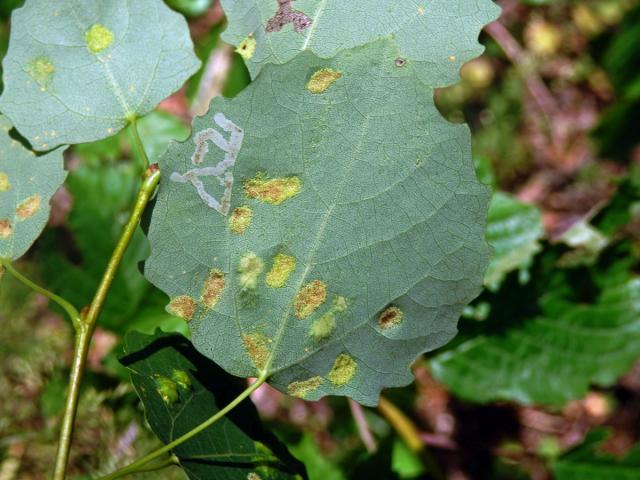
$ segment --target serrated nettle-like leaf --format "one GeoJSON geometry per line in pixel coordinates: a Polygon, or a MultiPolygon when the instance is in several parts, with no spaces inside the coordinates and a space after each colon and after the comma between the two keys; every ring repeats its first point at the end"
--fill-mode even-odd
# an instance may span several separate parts
{"type": "Polygon", "coordinates": [[[640,279],[632,279],[626,283],[606,289],[594,305],[576,305],[572,308],[562,307],[557,316],[549,316],[528,320],[499,334],[478,336],[435,357],[431,362],[434,375],[456,394],[464,398],[479,402],[488,402],[496,400],[511,400],[527,404],[547,404],[558,405],[585,395],[590,385],[610,386],[636,361],[640,343],[640,279]]]}
{"type": "Polygon", "coordinates": [[[426,0],[416,1],[380,0],[260,0],[221,0],[230,25],[222,37],[228,42],[237,46],[238,51],[244,58],[254,78],[266,63],[283,64],[302,51],[310,51],[323,58],[330,58],[341,51],[389,37],[396,48],[398,61],[411,63],[420,79],[427,85],[434,87],[447,85],[457,82],[459,69],[464,63],[480,54],[483,48],[476,42],[479,32],[485,25],[498,17],[499,9],[491,0],[426,0]]]}
{"type": "Polygon", "coordinates": [[[184,17],[171,10],[160,0],[117,0],[96,2],[92,0],[27,0],[24,6],[13,13],[9,51],[3,63],[5,87],[0,103],[0,110],[9,117],[37,150],[47,150],[63,144],[83,143],[111,136],[124,127],[133,119],[149,113],[162,100],[178,89],[199,67],[184,17]]]}
{"type": "Polygon", "coordinates": [[[348,395],[364,404],[376,404],[381,388],[410,384],[412,377],[409,367],[418,354],[441,346],[455,335],[457,320],[464,305],[478,294],[488,259],[484,228],[489,192],[476,178],[470,152],[469,128],[446,122],[435,108],[432,91],[419,81],[411,63],[397,65],[398,49],[394,41],[387,40],[342,53],[329,61],[307,52],[280,67],[266,67],[261,76],[234,100],[215,99],[207,115],[194,121],[194,139],[171,146],[159,162],[164,173],[149,230],[152,253],[145,265],[145,275],[171,297],[170,310],[190,321],[195,347],[235,376],[268,375],[272,384],[283,391],[311,400],[327,395],[348,395]],[[230,187],[230,213],[226,217],[214,208],[209,196],[221,204],[230,187]],[[200,175],[201,186],[177,178],[196,168],[211,175],[200,175]],[[205,154],[201,143],[203,130],[212,139],[205,154]],[[229,151],[238,157],[230,167],[229,151]]]}
{"type": "Polygon", "coordinates": [[[515,270],[520,270],[525,275],[534,257],[541,249],[540,241],[544,235],[541,213],[537,207],[523,203],[504,193],[498,192],[493,195],[489,209],[486,238],[488,242],[494,249],[494,255],[485,274],[485,285],[492,290],[497,290],[507,274],[515,270]]]}
{"type": "Polygon", "coordinates": [[[50,199],[64,181],[66,174],[63,163],[63,150],[59,149],[42,156],[36,156],[17,140],[12,138],[9,133],[12,127],[7,118],[0,114],[0,258],[15,260],[24,254],[40,234],[48,221],[50,210],[50,199]]]}
{"type": "MultiPolygon", "coordinates": [[[[241,382],[227,374],[211,361],[198,353],[188,340],[180,335],[157,332],[153,335],[146,335],[136,332],[129,333],[123,342],[124,357],[119,360],[130,370],[133,385],[144,406],[146,419],[154,432],[163,442],[168,443],[200,424],[234,399],[244,388],[241,382]]],[[[301,479],[305,468],[287,452],[285,447],[263,428],[256,410],[249,400],[245,400],[235,410],[201,433],[175,448],[172,452],[180,459],[180,464],[191,479],[250,480],[272,480],[301,479]]]]}

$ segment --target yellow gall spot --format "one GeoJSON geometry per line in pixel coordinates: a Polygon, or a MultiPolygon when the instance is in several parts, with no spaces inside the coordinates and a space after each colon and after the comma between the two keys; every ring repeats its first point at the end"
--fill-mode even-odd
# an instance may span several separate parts
{"type": "Polygon", "coordinates": [[[426,7],[421,5],[421,6],[418,7],[418,12],[420,15],[424,15],[426,11],[426,7]]]}
{"type": "Polygon", "coordinates": [[[315,341],[320,341],[326,339],[332,334],[336,327],[336,314],[346,311],[347,306],[346,299],[339,295],[334,301],[333,307],[313,322],[310,332],[315,341]]]}
{"type": "Polygon", "coordinates": [[[294,257],[284,254],[277,254],[274,258],[272,267],[266,276],[266,284],[273,288],[282,288],[286,283],[289,277],[296,267],[296,260],[294,257]]]}
{"type": "Polygon", "coordinates": [[[191,380],[187,372],[178,369],[174,369],[171,378],[173,382],[178,385],[181,389],[186,390],[190,390],[192,385],[191,380]]]}
{"type": "Polygon", "coordinates": [[[243,336],[243,340],[244,346],[252,362],[258,370],[263,370],[267,363],[270,354],[268,346],[270,340],[260,334],[249,334],[243,336]]]}
{"type": "Polygon", "coordinates": [[[251,472],[247,474],[247,480],[262,480],[262,476],[261,478],[257,473],[251,472]]]}
{"type": "Polygon", "coordinates": [[[85,39],[87,46],[92,53],[96,54],[108,48],[113,43],[114,37],[113,32],[103,25],[99,24],[95,24],[85,33],[85,39]]]}
{"type": "Polygon", "coordinates": [[[263,202],[275,205],[279,205],[286,200],[295,196],[300,193],[301,183],[299,177],[291,177],[268,179],[263,174],[258,174],[256,177],[244,183],[244,190],[247,197],[257,199],[263,202]]]}
{"type": "Polygon", "coordinates": [[[0,192],[5,192],[9,190],[11,186],[8,175],[4,172],[0,172],[0,192]]]}
{"type": "Polygon", "coordinates": [[[343,353],[337,357],[332,368],[327,377],[335,386],[342,386],[348,383],[355,375],[357,368],[357,364],[353,358],[347,354],[343,353]]]}
{"type": "Polygon", "coordinates": [[[238,46],[235,51],[240,55],[246,60],[250,60],[254,56],[256,49],[256,40],[250,35],[241,42],[238,46]]]}
{"type": "Polygon", "coordinates": [[[449,61],[456,61],[457,57],[455,55],[451,55],[448,57],[449,61]]]}
{"type": "Polygon", "coordinates": [[[262,272],[264,267],[263,262],[255,253],[251,252],[242,256],[239,263],[238,272],[240,273],[239,280],[240,286],[242,290],[255,289],[257,285],[258,278],[262,272]]]}
{"type": "Polygon", "coordinates": [[[164,403],[168,405],[172,405],[178,400],[179,396],[176,384],[170,379],[160,375],[155,376],[156,390],[159,395],[160,395],[164,403]]]}
{"type": "Polygon", "coordinates": [[[187,295],[182,295],[177,297],[173,298],[169,304],[169,310],[172,314],[184,319],[184,320],[189,321],[193,316],[196,307],[196,303],[194,299],[187,295]]]}
{"type": "Polygon", "coordinates": [[[229,222],[229,227],[231,232],[237,234],[241,234],[245,232],[250,226],[252,221],[252,211],[249,207],[245,206],[241,206],[234,209],[230,217],[229,222]]]}
{"type": "Polygon", "coordinates": [[[293,396],[300,398],[305,398],[311,393],[321,386],[323,382],[323,378],[319,376],[315,376],[306,380],[293,382],[288,385],[288,393],[293,396]]]}
{"type": "Polygon", "coordinates": [[[294,302],[294,308],[296,315],[299,319],[304,319],[309,316],[326,301],[327,292],[325,283],[319,280],[315,280],[302,287],[295,297],[294,302]]]}
{"type": "Polygon", "coordinates": [[[13,228],[9,220],[3,219],[5,220],[0,220],[0,238],[6,239],[7,238],[12,235],[13,231],[13,228]]]}
{"type": "Polygon", "coordinates": [[[221,294],[225,286],[225,278],[223,273],[218,270],[212,270],[205,282],[203,287],[201,301],[207,308],[212,309],[218,302],[221,294]]]}
{"type": "Polygon", "coordinates": [[[16,214],[19,218],[23,220],[33,216],[40,210],[41,202],[41,197],[37,194],[29,197],[19,204],[16,210],[16,214]]]}
{"type": "Polygon", "coordinates": [[[31,60],[27,65],[26,68],[27,73],[31,76],[40,87],[41,91],[46,91],[55,72],[55,68],[52,62],[46,58],[42,57],[31,60]]]}
{"type": "Polygon", "coordinates": [[[388,330],[393,328],[397,326],[402,322],[403,318],[403,312],[397,307],[393,306],[386,309],[381,313],[379,317],[378,322],[379,327],[383,330],[388,330]]]}
{"type": "Polygon", "coordinates": [[[323,68],[317,71],[312,75],[306,86],[307,90],[314,94],[320,94],[326,92],[338,79],[342,77],[342,73],[336,70],[323,68]]]}

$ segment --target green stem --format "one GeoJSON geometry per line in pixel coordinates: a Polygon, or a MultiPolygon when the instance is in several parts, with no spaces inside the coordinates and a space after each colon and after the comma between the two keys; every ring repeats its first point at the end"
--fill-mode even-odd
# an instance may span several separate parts
{"type": "Polygon", "coordinates": [[[108,264],[92,302],[80,317],[76,330],[76,342],[73,362],[70,375],[69,390],[62,422],[54,471],[53,480],[64,480],[66,473],[78,402],[80,386],[93,333],[100,313],[119,266],[138,225],[146,207],[154,193],[160,177],[160,172],[156,165],[152,165],[146,171],[132,212],[108,264]]]}
{"type": "Polygon", "coordinates": [[[97,480],[114,480],[130,474],[143,472],[142,468],[150,462],[174,449],[174,448],[187,441],[212,425],[222,418],[248,397],[263,384],[266,382],[266,376],[262,376],[253,383],[224,408],[202,423],[183,435],[162,447],[148,454],[135,462],[108,475],[100,478],[97,480]]]}
{"type": "Polygon", "coordinates": [[[78,310],[69,302],[63,298],[40,286],[35,283],[17,271],[8,260],[0,260],[0,265],[6,269],[10,274],[22,283],[33,290],[45,296],[60,306],[67,314],[76,328],[80,322],[80,316],[78,310]]]}
{"type": "Polygon", "coordinates": [[[143,168],[146,169],[149,167],[149,160],[139,133],[137,125],[137,121],[135,118],[131,120],[130,129],[134,142],[143,162],[143,168]]]}

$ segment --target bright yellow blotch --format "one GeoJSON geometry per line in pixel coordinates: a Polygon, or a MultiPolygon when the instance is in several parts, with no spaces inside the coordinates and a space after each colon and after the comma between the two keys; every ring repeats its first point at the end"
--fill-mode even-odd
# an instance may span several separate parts
{"type": "Polygon", "coordinates": [[[304,319],[309,316],[326,301],[327,292],[325,283],[319,280],[315,280],[302,287],[295,297],[294,302],[294,308],[296,315],[299,319],[304,319]]]}
{"type": "Polygon", "coordinates": [[[174,369],[172,373],[172,378],[171,376],[172,381],[176,383],[181,389],[186,390],[191,390],[191,380],[189,376],[185,371],[174,369]]]}
{"type": "Polygon", "coordinates": [[[229,222],[229,227],[231,232],[237,234],[242,234],[248,229],[251,224],[252,220],[252,211],[249,207],[245,206],[241,206],[234,209],[230,217],[229,222]]]}
{"type": "Polygon", "coordinates": [[[315,72],[311,77],[306,86],[307,90],[314,94],[320,94],[326,92],[338,79],[342,77],[342,73],[336,70],[323,68],[315,72]]]}
{"type": "Polygon", "coordinates": [[[284,201],[297,195],[300,192],[301,184],[299,177],[292,177],[269,179],[262,174],[258,174],[255,178],[245,182],[244,189],[246,196],[250,198],[254,198],[266,203],[278,205],[284,201]]]}
{"type": "Polygon", "coordinates": [[[203,287],[201,300],[207,308],[212,309],[218,302],[221,294],[225,286],[225,278],[223,273],[219,270],[212,270],[205,282],[203,287]]]}
{"type": "Polygon", "coordinates": [[[9,220],[3,219],[5,220],[0,220],[0,238],[6,239],[7,238],[12,235],[13,231],[13,228],[9,220]]]}
{"type": "Polygon", "coordinates": [[[335,329],[336,325],[336,314],[346,311],[347,306],[345,297],[338,296],[335,300],[332,308],[313,322],[310,333],[316,341],[320,341],[329,337],[335,329]]]}
{"type": "Polygon", "coordinates": [[[336,359],[332,368],[327,377],[335,386],[342,386],[348,383],[355,375],[357,368],[357,364],[353,358],[347,354],[341,353],[336,359]]]}
{"type": "Polygon", "coordinates": [[[44,92],[48,87],[55,71],[55,68],[52,62],[46,58],[42,57],[31,60],[27,65],[26,68],[27,73],[32,77],[41,88],[44,92]]]}
{"type": "Polygon", "coordinates": [[[295,270],[296,264],[296,260],[294,257],[284,254],[277,254],[274,258],[272,267],[266,276],[266,284],[273,288],[282,288],[286,283],[291,273],[295,270]]]}
{"type": "Polygon", "coordinates": [[[114,37],[113,32],[101,24],[95,24],[85,33],[85,39],[87,46],[92,53],[96,54],[106,49],[113,43],[114,37]]]}
{"type": "Polygon", "coordinates": [[[33,216],[40,210],[41,202],[41,197],[37,194],[29,197],[19,204],[16,210],[16,214],[19,218],[23,220],[33,216]]]}
{"type": "Polygon", "coordinates": [[[264,263],[255,253],[251,252],[242,256],[239,263],[238,271],[240,274],[239,279],[239,283],[242,290],[256,289],[258,278],[264,269],[264,263]]]}
{"type": "Polygon", "coordinates": [[[311,393],[321,386],[323,382],[323,378],[319,376],[315,376],[307,380],[301,381],[297,381],[293,382],[288,385],[288,393],[293,396],[301,398],[305,398],[311,393]]]}
{"type": "Polygon", "coordinates": [[[176,384],[170,379],[160,375],[155,376],[156,390],[161,397],[165,404],[170,405],[174,404],[178,400],[179,396],[176,384]]]}
{"type": "Polygon", "coordinates": [[[388,330],[393,328],[397,326],[402,322],[403,318],[403,312],[397,307],[393,306],[386,309],[381,313],[379,317],[378,322],[379,327],[383,330],[388,330]]]}
{"type": "Polygon", "coordinates": [[[9,179],[7,174],[3,172],[0,172],[0,192],[5,192],[9,190],[11,186],[9,179]]]}
{"type": "Polygon", "coordinates": [[[183,295],[173,298],[169,304],[169,312],[187,321],[191,320],[193,316],[196,307],[196,303],[194,299],[187,295],[183,295]]]}
{"type": "Polygon", "coordinates": [[[246,60],[250,60],[254,56],[256,49],[257,44],[255,39],[250,35],[241,42],[238,46],[235,51],[239,54],[246,60]]]}
{"type": "Polygon", "coordinates": [[[268,360],[270,352],[268,347],[269,341],[266,337],[260,334],[249,334],[243,336],[243,340],[244,346],[252,362],[258,370],[263,370],[268,360]]]}

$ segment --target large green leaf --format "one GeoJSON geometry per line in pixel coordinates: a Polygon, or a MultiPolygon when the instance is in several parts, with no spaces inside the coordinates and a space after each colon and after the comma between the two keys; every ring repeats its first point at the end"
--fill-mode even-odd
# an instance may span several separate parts
{"type": "Polygon", "coordinates": [[[63,164],[62,148],[41,156],[36,156],[18,141],[10,136],[11,125],[6,117],[0,115],[0,258],[16,259],[23,255],[40,234],[48,220],[50,211],[49,200],[64,181],[66,175],[63,164]]]}
{"type": "Polygon", "coordinates": [[[279,0],[221,0],[229,21],[229,27],[223,36],[226,41],[238,47],[254,77],[264,65],[270,63],[283,64],[302,51],[311,51],[322,58],[329,58],[343,50],[367,44],[382,38],[391,38],[399,61],[408,61],[425,84],[433,87],[449,85],[457,81],[459,67],[482,52],[482,48],[477,42],[477,37],[483,26],[498,17],[499,9],[491,0],[433,0],[411,1],[384,0],[279,0]]]}
{"type": "Polygon", "coordinates": [[[412,64],[397,66],[398,47],[387,40],[339,54],[335,59],[324,60],[306,52],[284,66],[265,68],[261,76],[234,100],[215,99],[208,114],[194,121],[195,140],[214,136],[213,126],[225,134],[216,140],[228,153],[213,145],[203,159],[193,140],[170,146],[160,163],[164,173],[149,231],[152,253],[145,266],[145,275],[172,298],[170,309],[190,321],[195,347],[235,376],[268,375],[276,388],[312,400],[328,394],[347,395],[369,406],[376,403],[381,388],[408,384],[413,379],[409,367],[418,354],[441,346],[455,335],[457,320],[464,305],[478,294],[489,253],[483,238],[489,192],[475,177],[468,127],[445,122],[433,104],[433,92],[417,79],[412,64]],[[203,189],[199,193],[186,172],[215,166],[220,161],[219,177],[199,176],[203,189]],[[231,213],[226,217],[221,182],[229,186],[231,170],[235,181],[230,199],[231,213]],[[232,164],[238,150],[237,163],[223,175],[222,167],[232,164]]]}
{"type": "Polygon", "coordinates": [[[4,61],[5,90],[0,100],[0,110],[10,118],[37,150],[47,150],[58,145],[88,142],[113,135],[134,118],[150,112],[160,101],[179,88],[199,67],[184,17],[170,10],[161,0],[117,0],[97,2],[93,0],[27,0],[24,7],[14,11],[9,51],[4,61]]]}
{"type": "Polygon", "coordinates": [[[549,310],[546,316],[529,320],[492,335],[478,336],[434,358],[431,363],[434,375],[460,397],[476,401],[512,400],[527,404],[559,404],[584,396],[591,383],[610,387],[637,359],[640,348],[640,279],[633,279],[623,284],[606,289],[594,305],[575,305],[571,308],[564,304],[555,316],[549,310]]]}
{"type": "MultiPolygon", "coordinates": [[[[125,356],[120,360],[130,371],[133,385],[144,405],[146,418],[151,428],[163,442],[168,443],[195,427],[213,415],[237,396],[245,388],[238,380],[226,374],[212,362],[198,353],[187,339],[180,335],[157,332],[151,336],[135,332],[128,334],[123,347],[125,356]]],[[[192,479],[240,480],[295,479],[304,475],[304,469],[286,450],[279,442],[262,427],[256,410],[250,400],[246,400],[233,411],[204,431],[175,448],[173,452],[180,459],[180,464],[192,479]]]]}
{"type": "Polygon", "coordinates": [[[575,448],[555,461],[552,467],[555,480],[640,480],[640,446],[637,446],[623,458],[619,458],[598,452],[597,448],[607,439],[608,433],[604,430],[591,431],[583,444],[575,448]]]}
{"type": "Polygon", "coordinates": [[[494,249],[494,256],[485,274],[485,285],[495,291],[502,282],[507,274],[515,270],[526,272],[530,266],[533,258],[541,249],[539,241],[544,235],[541,213],[537,207],[525,204],[502,192],[498,192],[493,195],[490,205],[487,226],[487,240],[494,249]]]}

